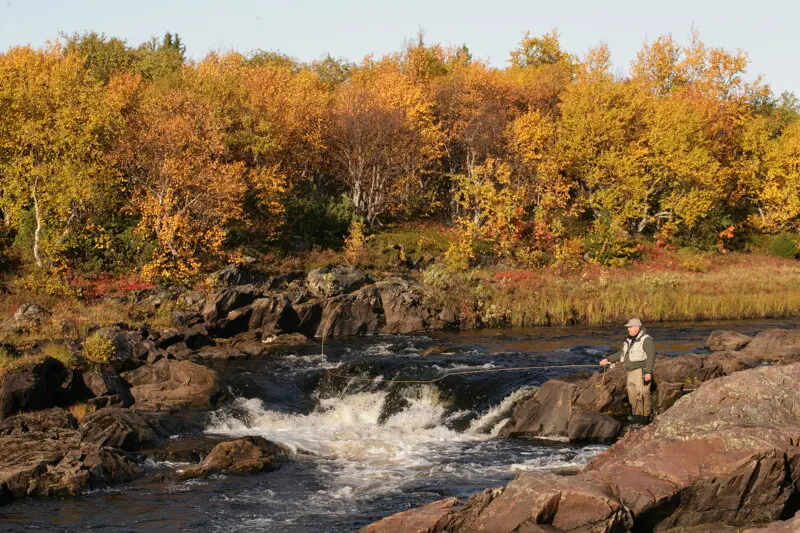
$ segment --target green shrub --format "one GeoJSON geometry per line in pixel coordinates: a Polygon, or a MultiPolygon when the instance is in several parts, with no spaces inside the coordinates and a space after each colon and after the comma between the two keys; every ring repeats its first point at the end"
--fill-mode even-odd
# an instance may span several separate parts
{"type": "Polygon", "coordinates": [[[797,237],[795,235],[788,233],[782,233],[772,238],[769,244],[768,250],[771,255],[788,259],[793,259],[797,257],[798,251],[797,237]]]}
{"type": "Polygon", "coordinates": [[[96,333],[88,337],[83,344],[83,352],[84,358],[93,363],[107,363],[113,354],[115,348],[113,340],[96,333]]]}

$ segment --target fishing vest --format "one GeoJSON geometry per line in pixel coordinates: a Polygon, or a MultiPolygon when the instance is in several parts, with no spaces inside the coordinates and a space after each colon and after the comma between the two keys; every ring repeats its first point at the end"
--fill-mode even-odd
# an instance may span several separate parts
{"type": "Polygon", "coordinates": [[[646,332],[645,334],[638,336],[631,342],[627,337],[623,343],[621,360],[623,363],[628,362],[641,362],[646,361],[647,355],[643,347],[644,340],[651,337],[646,332]]]}

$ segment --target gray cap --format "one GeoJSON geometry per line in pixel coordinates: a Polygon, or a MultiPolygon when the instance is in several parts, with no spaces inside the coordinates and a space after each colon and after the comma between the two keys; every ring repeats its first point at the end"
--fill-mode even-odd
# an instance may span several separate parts
{"type": "Polygon", "coordinates": [[[637,326],[641,327],[642,323],[640,319],[636,318],[631,318],[625,325],[625,327],[630,327],[637,326]]]}

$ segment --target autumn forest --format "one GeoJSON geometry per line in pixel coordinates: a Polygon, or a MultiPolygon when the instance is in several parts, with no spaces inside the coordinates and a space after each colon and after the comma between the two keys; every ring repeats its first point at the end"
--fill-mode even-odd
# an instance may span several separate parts
{"type": "Polygon", "coordinates": [[[643,244],[722,252],[740,249],[755,235],[795,235],[800,225],[800,106],[793,94],[774,95],[766,82],[749,73],[746,53],[709,47],[696,34],[683,44],[669,35],[644,44],[625,74],[613,71],[609,49],[600,45],[580,57],[563,50],[556,32],[539,36],[525,35],[501,69],[472,56],[468,48],[426,43],[421,36],[387,57],[367,57],[357,64],[327,56],[308,64],[274,52],[213,53],[199,61],[190,61],[177,34],[135,45],[94,33],[66,36],[44,48],[17,47],[0,54],[0,240],[5,268],[41,268],[54,273],[136,271],[149,280],[185,280],[221,263],[272,250],[357,249],[366,236],[391,226],[434,224],[446,229],[449,243],[441,259],[453,269],[494,261],[531,268],[574,264],[623,265],[636,258],[643,244]]]}

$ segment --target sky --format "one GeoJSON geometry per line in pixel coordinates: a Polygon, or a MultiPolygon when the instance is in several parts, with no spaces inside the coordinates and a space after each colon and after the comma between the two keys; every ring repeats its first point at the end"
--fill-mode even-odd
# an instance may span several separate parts
{"type": "Polygon", "coordinates": [[[199,59],[211,51],[237,51],[245,54],[259,49],[278,51],[305,61],[329,55],[357,61],[369,54],[379,56],[399,49],[422,30],[428,43],[467,45],[474,56],[501,68],[526,31],[536,35],[557,29],[564,49],[581,57],[592,47],[605,42],[610,48],[616,73],[625,74],[641,45],[667,33],[686,44],[694,27],[707,45],[748,52],[750,60],[749,79],[761,74],[776,94],[789,90],[800,96],[800,2],[788,0],[676,0],[666,1],[562,0],[396,0],[388,3],[380,0],[215,0],[124,0],[0,0],[0,52],[17,45],[39,46],[58,37],[59,33],[94,31],[126,40],[132,46],[168,31],[179,34],[190,58],[199,59]]]}

